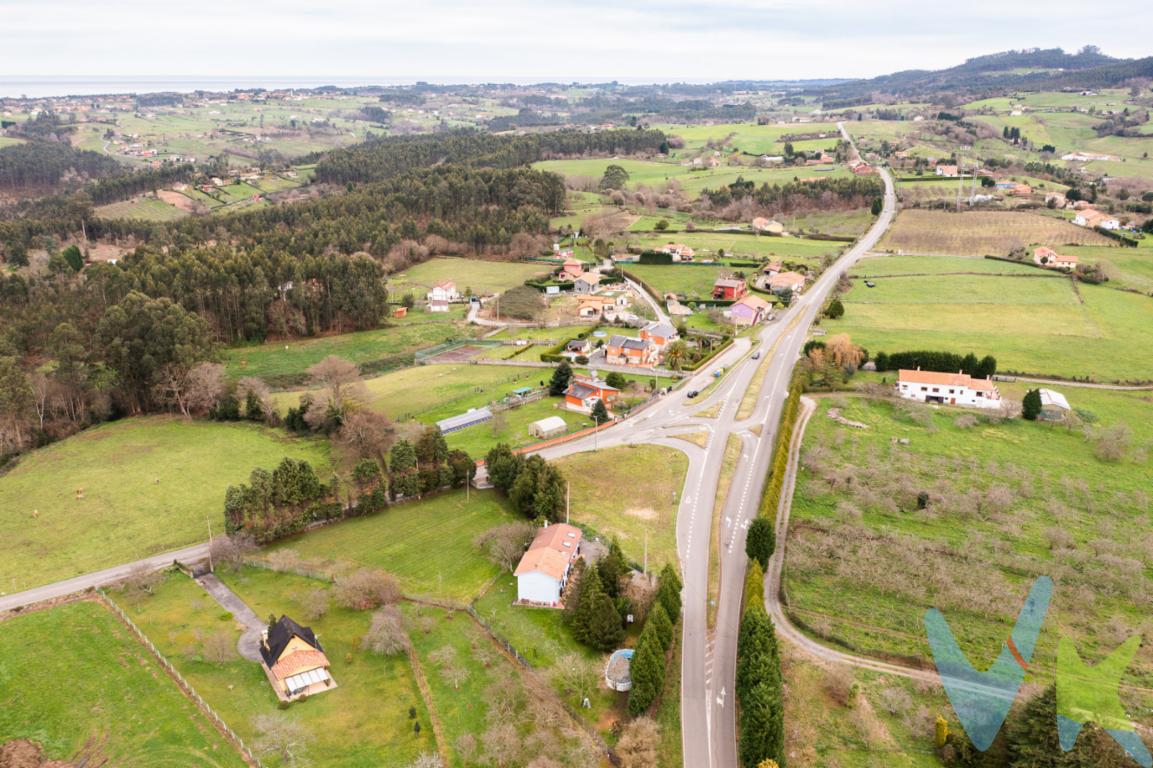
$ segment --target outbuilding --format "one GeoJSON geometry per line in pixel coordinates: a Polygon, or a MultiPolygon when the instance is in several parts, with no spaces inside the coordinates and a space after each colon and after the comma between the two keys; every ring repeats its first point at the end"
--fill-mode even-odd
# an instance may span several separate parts
{"type": "Polygon", "coordinates": [[[536,421],[530,424],[528,430],[531,435],[539,439],[544,440],[563,435],[567,430],[567,424],[564,419],[558,416],[552,416],[536,421]]]}

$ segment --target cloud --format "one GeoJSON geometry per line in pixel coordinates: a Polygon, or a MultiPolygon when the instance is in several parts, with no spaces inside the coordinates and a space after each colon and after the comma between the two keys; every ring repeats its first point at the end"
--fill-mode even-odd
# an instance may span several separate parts
{"type": "Polygon", "coordinates": [[[79,0],[0,1],[0,42],[7,77],[88,73],[119,75],[335,77],[382,81],[467,80],[617,79],[627,81],[864,77],[906,68],[940,68],[981,53],[1030,46],[1075,48],[1096,41],[1114,55],[1146,55],[1146,41],[1139,25],[1115,25],[1114,18],[1142,18],[1145,5],[1128,0],[1111,3],[1109,13],[1085,14],[1083,4],[1056,0],[1039,12],[1035,5],[972,0],[943,12],[912,0],[877,0],[867,3],[838,0],[719,0],[569,0],[409,1],[332,0],[328,2],[204,0],[180,5],[128,0],[101,5],[79,0]]]}

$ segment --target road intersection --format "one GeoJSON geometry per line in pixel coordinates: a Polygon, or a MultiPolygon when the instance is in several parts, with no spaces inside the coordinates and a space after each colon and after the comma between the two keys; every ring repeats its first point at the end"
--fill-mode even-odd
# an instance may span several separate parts
{"type": "MultiPolygon", "coordinates": [[[[875,246],[892,221],[896,203],[892,179],[886,169],[877,168],[885,185],[884,207],[869,231],[837,260],[792,305],[783,319],[760,330],[755,336],[736,339],[712,364],[643,412],[600,434],[545,448],[538,453],[549,460],[581,452],[632,444],[658,444],[684,452],[689,464],[677,514],[676,537],[682,573],[684,616],[682,652],[681,712],[684,765],[693,768],[733,768],[737,767],[735,705],[733,698],[737,637],[746,566],[744,542],[748,522],[756,515],[792,373],[811,326],[842,275],[875,246]],[[739,438],[741,450],[718,522],[719,552],[711,551],[714,506],[730,434],[739,438]],[[720,582],[713,630],[708,627],[709,558],[719,556],[720,582]],[[686,397],[689,391],[707,389],[718,367],[728,371],[713,389],[695,401],[686,397]],[[704,448],[680,437],[705,433],[704,448]],[[749,415],[739,415],[748,396],[756,399],[749,415]],[[760,352],[761,361],[751,358],[753,350],[760,352]]],[[[139,568],[162,569],[176,560],[187,562],[207,557],[207,546],[202,544],[0,598],[0,612],[121,581],[139,568]]],[[[801,634],[788,621],[775,597],[781,569],[779,551],[767,577],[771,595],[767,605],[783,636],[818,655],[837,654],[801,634]]],[[[873,661],[877,670],[914,676],[934,674],[873,661]]],[[[863,665],[871,660],[846,657],[846,661],[863,665]]],[[[659,305],[652,302],[659,318],[665,316],[659,305]]],[[[851,144],[851,138],[842,124],[841,133],[851,144]]]]}

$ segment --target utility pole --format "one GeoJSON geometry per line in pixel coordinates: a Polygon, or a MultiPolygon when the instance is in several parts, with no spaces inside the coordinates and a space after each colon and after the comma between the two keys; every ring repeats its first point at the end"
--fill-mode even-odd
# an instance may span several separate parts
{"type": "Polygon", "coordinates": [[[567,525],[570,520],[571,489],[571,483],[566,479],[566,519],[565,521],[567,525]]]}
{"type": "Polygon", "coordinates": [[[208,542],[209,546],[208,550],[209,568],[209,572],[214,572],[214,567],[211,549],[212,541],[213,538],[210,519],[206,511],[205,516],[208,532],[208,542]]]}

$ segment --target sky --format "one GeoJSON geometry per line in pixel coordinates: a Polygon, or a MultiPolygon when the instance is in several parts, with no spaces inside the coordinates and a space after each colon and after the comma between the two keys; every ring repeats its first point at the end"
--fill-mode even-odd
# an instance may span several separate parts
{"type": "Polygon", "coordinates": [[[1148,0],[1113,0],[1088,12],[1084,1],[973,0],[945,5],[931,0],[414,0],[195,0],[189,3],[148,0],[0,0],[0,71],[4,79],[51,76],[308,78],[352,82],[481,82],[594,81],[651,82],[868,77],[909,68],[942,69],[972,56],[1014,48],[1101,46],[1105,53],[1123,58],[1153,55],[1145,24],[1118,24],[1116,20],[1146,18],[1148,0]]]}

